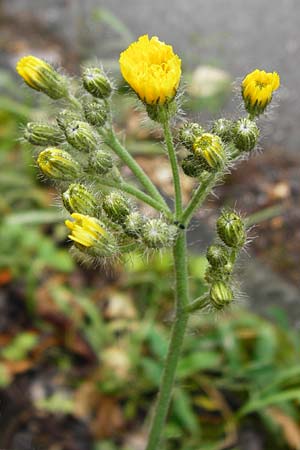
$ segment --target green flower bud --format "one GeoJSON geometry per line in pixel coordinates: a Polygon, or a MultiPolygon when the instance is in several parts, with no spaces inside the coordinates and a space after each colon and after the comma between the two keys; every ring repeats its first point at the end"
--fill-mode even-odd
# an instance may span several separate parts
{"type": "Polygon", "coordinates": [[[65,139],[65,137],[61,130],[57,126],[40,123],[29,122],[26,126],[24,133],[24,138],[29,142],[34,145],[43,146],[53,146],[61,144],[65,139]]]}
{"type": "Polygon", "coordinates": [[[68,143],[78,150],[83,150],[87,151],[94,150],[97,145],[97,140],[95,136],[94,132],[92,128],[88,123],[80,121],[72,121],[66,126],[65,133],[68,143]]]}
{"type": "Polygon", "coordinates": [[[101,149],[97,149],[89,155],[89,166],[99,174],[104,175],[108,173],[113,167],[113,160],[110,154],[106,151],[101,149]]]}
{"type": "Polygon", "coordinates": [[[221,140],[218,136],[208,133],[204,133],[194,141],[193,148],[193,152],[196,157],[203,168],[203,170],[212,171],[210,172],[217,171],[224,167],[226,160],[226,154],[221,140]]]}
{"type": "Polygon", "coordinates": [[[107,109],[103,101],[97,101],[99,102],[93,101],[95,102],[86,102],[84,105],[84,114],[86,119],[88,123],[94,126],[100,127],[104,125],[106,122],[108,116],[107,109]]]}
{"type": "Polygon", "coordinates": [[[203,167],[202,166],[200,162],[199,164],[199,159],[197,158],[192,154],[191,154],[187,156],[187,157],[183,159],[181,163],[183,172],[187,175],[187,176],[196,178],[200,176],[200,175],[203,171],[203,167]]]}
{"type": "Polygon", "coordinates": [[[177,227],[171,225],[164,222],[160,219],[151,219],[146,222],[143,228],[142,233],[142,238],[147,247],[155,249],[159,249],[164,247],[168,247],[172,246],[177,234],[177,227]]]}
{"type": "Polygon", "coordinates": [[[228,250],[225,246],[221,245],[215,244],[208,247],[206,254],[207,259],[211,266],[215,268],[220,268],[218,267],[223,266],[227,263],[229,259],[229,252],[228,250]]]}
{"type": "Polygon", "coordinates": [[[70,213],[78,213],[93,216],[97,215],[98,206],[97,201],[93,194],[83,185],[79,184],[71,184],[67,190],[62,195],[62,200],[65,207],[70,213]]]}
{"type": "Polygon", "coordinates": [[[240,118],[235,124],[233,130],[234,144],[240,151],[244,152],[248,152],[252,150],[256,145],[258,140],[259,134],[259,130],[255,122],[249,119],[245,118],[240,118]]]}
{"type": "Polygon", "coordinates": [[[123,223],[123,228],[126,234],[131,237],[136,238],[140,237],[145,221],[144,217],[138,212],[133,212],[128,214],[123,223]]]}
{"type": "Polygon", "coordinates": [[[66,128],[71,122],[81,120],[80,115],[77,113],[76,112],[65,109],[61,111],[60,111],[57,116],[56,119],[58,125],[61,129],[61,130],[65,131],[66,128]]]}
{"type": "Polygon", "coordinates": [[[17,72],[21,76],[28,86],[35,90],[43,92],[51,98],[55,100],[60,99],[67,96],[68,93],[67,82],[66,78],[57,72],[50,64],[39,58],[32,56],[25,56],[18,61],[16,68],[17,72]]]}
{"type": "Polygon", "coordinates": [[[101,68],[88,68],[84,70],[82,76],[82,80],[85,90],[95,97],[102,99],[109,97],[112,91],[112,86],[109,80],[101,68]]]}
{"type": "Polygon", "coordinates": [[[81,174],[81,168],[77,161],[75,161],[69,153],[65,151],[55,148],[47,148],[39,154],[37,161],[38,166],[46,176],[53,179],[71,181],[77,179],[81,174]]]}
{"type": "Polygon", "coordinates": [[[238,214],[233,211],[223,211],[217,221],[217,232],[221,240],[228,246],[234,248],[241,248],[245,244],[246,240],[246,233],[245,226],[241,218],[238,214]]]}
{"type": "Polygon", "coordinates": [[[129,214],[131,209],[130,204],[128,200],[124,195],[117,191],[112,191],[104,197],[103,202],[103,208],[108,217],[114,222],[118,224],[123,224],[125,219],[129,214]]]}
{"type": "Polygon", "coordinates": [[[112,233],[107,230],[105,225],[102,222],[95,218],[90,216],[77,213],[72,213],[72,220],[66,220],[65,223],[70,232],[69,237],[74,243],[77,248],[88,255],[96,257],[112,257],[118,253],[118,248],[116,240],[112,233]]]}
{"type": "Polygon", "coordinates": [[[226,120],[228,119],[221,118],[214,122],[214,123],[211,130],[212,133],[220,137],[223,142],[230,142],[233,136],[232,132],[233,126],[233,122],[230,120],[226,120]]]}
{"type": "Polygon", "coordinates": [[[210,299],[212,304],[215,309],[221,310],[232,302],[234,298],[234,295],[232,290],[229,285],[221,281],[217,281],[212,284],[210,291],[210,299]]]}
{"type": "Polygon", "coordinates": [[[178,139],[181,144],[191,151],[192,151],[194,142],[196,138],[201,136],[204,132],[205,131],[202,126],[201,126],[197,123],[185,123],[180,129],[178,135],[178,139]]]}
{"type": "Polygon", "coordinates": [[[216,266],[214,267],[210,265],[207,268],[205,272],[204,278],[207,283],[211,284],[216,281],[221,281],[228,282],[230,279],[232,275],[233,269],[233,265],[231,262],[227,262],[225,265],[221,266],[216,266]]]}

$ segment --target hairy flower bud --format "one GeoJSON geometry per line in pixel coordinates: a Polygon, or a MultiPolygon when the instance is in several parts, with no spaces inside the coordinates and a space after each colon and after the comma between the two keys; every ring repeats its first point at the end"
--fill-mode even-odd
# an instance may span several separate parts
{"type": "Polygon", "coordinates": [[[88,123],[80,121],[72,121],[66,126],[65,131],[66,138],[69,144],[75,148],[79,150],[83,150],[87,151],[94,150],[97,145],[97,140],[95,136],[94,132],[92,128],[88,123]]]}
{"type": "Polygon", "coordinates": [[[209,295],[212,304],[215,309],[221,310],[232,302],[234,298],[234,295],[232,290],[229,285],[222,281],[217,281],[212,284],[209,295]]]}
{"type": "Polygon", "coordinates": [[[88,123],[94,126],[100,127],[104,125],[106,123],[107,117],[108,116],[107,109],[103,101],[95,101],[93,102],[85,102],[84,105],[84,114],[86,119],[88,123]]]}
{"type": "Polygon", "coordinates": [[[24,133],[24,138],[30,143],[34,145],[43,146],[53,146],[61,144],[66,139],[60,128],[54,125],[50,125],[43,123],[28,122],[26,126],[24,133]]]}
{"type": "Polygon", "coordinates": [[[245,152],[251,151],[256,146],[259,134],[259,130],[255,122],[247,118],[240,118],[235,124],[233,131],[234,144],[240,151],[245,152]]]}
{"type": "Polygon", "coordinates": [[[83,214],[93,216],[97,215],[98,208],[97,201],[93,194],[82,184],[71,184],[67,190],[62,195],[62,200],[65,207],[70,213],[74,213],[74,212],[83,214]]]}
{"type": "Polygon", "coordinates": [[[168,224],[160,219],[151,219],[146,222],[143,228],[142,233],[142,238],[147,247],[155,249],[159,249],[165,247],[171,247],[178,231],[177,228],[173,225],[168,224]]]}
{"type": "Polygon", "coordinates": [[[105,74],[103,70],[99,68],[88,68],[84,70],[82,76],[82,80],[85,90],[95,97],[102,99],[109,97],[112,91],[112,86],[108,78],[105,74]]]}
{"type": "Polygon", "coordinates": [[[89,155],[89,163],[90,167],[98,173],[98,174],[103,175],[107,174],[113,167],[113,160],[110,154],[106,151],[101,149],[97,149],[89,155]]]}
{"type": "Polygon", "coordinates": [[[117,243],[114,237],[110,232],[106,230],[105,225],[96,218],[74,212],[71,216],[73,220],[66,220],[65,223],[71,232],[68,237],[73,241],[76,247],[92,256],[105,257],[110,257],[115,255],[118,250],[117,243]]]}
{"type": "Polygon", "coordinates": [[[213,244],[215,245],[210,245],[207,250],[206,255],[208,261],[211,265],[212,267],[217,268],[221,266],[223,266],[228,262],[229,258],[229,253],[228,249],[224,246],[223,245],[213,244]]]}
{"type": "Polygon", "coordinates": [[[187,176],[196,178],[200,176],[200,175],[203,171],[203,168],[201,163],[199,163],[199,159],[197,158],[192,154],[191,154],[184,158],[181,163],[183,172],[187,175],[187,176]]]}
{"type": "Polygon", "coordinates": [[[199,137],[195,139],[193,146],[193,152],[195,156],[201,164],[204,170],[211,171],[217,171],[221,169],[224,165],[226,161],[226,155],[221,139],[217,136],[210,133],[204,133],[199,137]]]}
{"type": "Polygon", "coordinates": [[[76,112],[67,109],[63,109],[65,110],[60,111],[57,116],[56,119],[57,123],[61,130],[65,131],[66,128],[71,122],[81,120],[80,115],[76,112]]]}
{"type": "Polygon", "coordinates": [[[61,180],[71,181],[77,179],[81,174],[81,168],[77,161],[75,161],[69,153],[65,151],[55,148],[47,148],[40,153],[37,160],[37,164],[44,174],[50,178],[61,180]]]}
{"type": "Polygon", "coordinates": [[[129,215],[130,211],[130,204],[127,198],[121,193],[117,191],[112,191],[104,197],[102,207],[103,205],[103,209],[109,218],[114,222],[119,224],[123,224],[125,219],[129,215]]]}
{"type": "Polygon", "coordinates": [[[246,240],[246,233],[245,226],[242,219],[238,214],[233,211],[223,211],[217,221],[217,232],[221,240],[228,246],[234,248],[241,248],[245,244],[246,240]]]}
{"type": "Polygon", "coordinates": [[[178,139],[181,144],[189,150],[192,151],[194,142],[197,137],[201,136],[204,132],[204,130],[202,126],[201,126],[197,123],[190,123],[188,122],[183,125],[180,129],[178,135],[178,139]]]}
{"type": "Polygon", "coordinates": [[[68,92],[66,78],[60,74],[49,64],[43,60],[33,56],[25,56],[18,61],[16,68],[17,72],[21,76],[28,86],[35,90],[43,92],[51,98],[55,100],[60,99],[67,96],[68,92]]]}
{"type": "Polygon", "coordinates": [[[128,214],[123,223],[123,228],[126,234],[131,237],[136,238],[140,237],[145,221],[144,217],[139,213],[139,212],[135,211],[133,212],[128,214]]]}
{"type": "Polygon", "coordinates": [[[230,142],[232,138],[232,134],[233,122],[230,120],[223,118],[219,118],[221,119],[216,120],[213,125],[211,131],[214,134],[220,137],[223,142],[230,142]]]}

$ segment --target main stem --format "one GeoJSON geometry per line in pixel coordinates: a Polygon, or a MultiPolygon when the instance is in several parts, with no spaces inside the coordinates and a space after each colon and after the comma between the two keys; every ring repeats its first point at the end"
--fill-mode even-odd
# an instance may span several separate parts
{"type": "Polygon", "coordinates": [[[159,392],[147,445],[146,450],[157,450],[161,437],[167,414],[170,403],[177,365],[180,355],[187,324],[188,314],[186,307],[189,301],[188,286],[187,254],[186,241],[186,231],[181,231],[177,238],[173,251],[174,259],[176,298],[176,313],[175,320],[173,324],[170,342],[162,376],[159,392]]]}
{"type": "Polygon", "coordinates": [[[178,220],[181,214],[182,210],[182,202],[181,187],[180,180],[179,171],[176,153],[174,147],[173,140],[170,128],[169,120],[166,116],[162,124],[164,132],[165,140],[172,171],[175,194],[175,219],[178,220]]]}

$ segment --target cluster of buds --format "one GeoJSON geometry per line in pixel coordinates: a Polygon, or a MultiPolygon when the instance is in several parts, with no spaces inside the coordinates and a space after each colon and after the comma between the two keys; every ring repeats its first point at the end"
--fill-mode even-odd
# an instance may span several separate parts
{"type": "Polygon", "coordinates": [[[213,123],[209,133],[204,130],[202,126],[196,123],[185,123],[179,131],[178,136],[179,143],[188,151],[188,155],[182,160],[182,168],[184,173],[188,176],[196,178],[200,177],[203,171],[212,172],[216,172],[220,171],[229,163],[231,163],[239,157],[245,155],[255,149],[257,145],[260,132],[256,122],[257,117],[264,112],[271,101],[274,91],[278,89],[280,81],[277,73],[267,73],[258,69],[246,76],[242,83],[242,95],[244,102],[245,109],[248,113],[248,117],[243,117],[235,121],[223,118],[217,120],[213,123]]]}
{"type": "MultiPolygon", "coordinates": [[[[117,151],[112,142],[115,137],[111,123],[110,102],[113,91],[113,84],[101,67],[88,67],[83,70],[79,81],[80,87],[75,95],[72,90],[73,83],[47,62],[33,56],[26,56],[17,63],[17,71],[27,85],[55,100],[62,100],[65,108],[58,112],[55,123],[28,123],[23,136],[30,144],[40,147],[37,157],[37,164],[43,174],[55,182],[61,194],[62,203],[73,219],[65,222],[70,231],[70,238],[78,250],[93,257],[116,256],[134,245],[141,248],[158,249],[172,246],[179,231],[178,211],[174,215],[168,210],[165,216],[150,219],[141,214],[125,193],[140,192],[140,200],[150,196],[127,184],[127,191],[121,191],[125,184],[112,156],[111,148],[128,164],[131,155],[125,157],[120,144],[117,151]]],[[[242,83],[242,95],[248,116],[237,120],[219,119],[207,130],[197,123],[185,123],[178,132],[178,140],[187,152],[181,163],[184,173],[190,177],[201,178],[201,182],[212,179],[216,180],[237,157],[254,150],[260,133],[256,123],[257,117],[265,111],[271,100],[273,93],[279,86],[278,74],[257,70],[245,77],[242,83]]],[[[181,61],[170,46],[155,37],[150,38],[145,34],[120,54],[120,69],[125,80],[145,106],[150,118],[162,124],[166,132],[169,118],[177,113],[177,94],[181,77],[181,61]]],[[[211,285],[210,297],[217,310],[234,299],[230,284],[235,257],[246,241],[245,227],[240,217],[234,211],[224,211],[217,223],[217,231],[222,244],[212,245],[207,252],[209,267],[205,277],[211,285]]],[[[164,202],[150,180],[143,184],[153,196],[149,205],[161,203],[162,208],[155,208],[160,212],[164,211],[164,202]]],[[[129,166],[135,175],[141,175],[142,170],[136,170],[137,165],[129,166]]],[[[173,146],[170,138],[167,143],[167,147],[173,146]]],[[[176,195],[181,191],[177,184],[176,195]]]]}
{"type": "Polygon", "coordinates": [[[30,56],[20,59],[16,70],[30,87],[44,93],[54,100],[65,99],[64,106],[68,100],[70,106],[57,112],[56,123],[28,123],[24,131],[24,139],[34,146],[45,147],[39,150],[36,161],[39,168],[46,177],[55,182],[61,194],[62,204],[72,218],[65,223],[70,232],[69,236],[76,251],[84,262],[84,257],[105,259],[116,256],[127,251],[131,244],[136,244],[137,248],[161,249],[173,245],[178,228],[161,218],[148,219],[140,213],[126,195],[120,190],[105,185],[106,180],[110,182],[116,178],[122,179],[110,150],[102,143],[101,132],[108,127],[110,97],[113,91],[113,85],[102,69],[98,67],[89,67],[84,69],[80,81],[83,93],[76,97],[70,92],[71,84],[66,76],[62,76],[53,66],[38,58],[30,56]],[[98,176],[101,188],[96,190],[98,176]]]}
{"type": "Polygon", "coordinates": [[[232,286],[232,278],[235,261],[239,253],[245,244],[247,236],[244,222],[238,213],[231,210],[224,210],[218,219],[216,224],[218,236],[221,242],[212,245],[208,247],[206,254],[207,259],[209,264],[205,276],[205,280],[210,286],[209,297],[212,307],[219,310],[224,308],[232,302],[234,298],[234,292],[232,286]]]}

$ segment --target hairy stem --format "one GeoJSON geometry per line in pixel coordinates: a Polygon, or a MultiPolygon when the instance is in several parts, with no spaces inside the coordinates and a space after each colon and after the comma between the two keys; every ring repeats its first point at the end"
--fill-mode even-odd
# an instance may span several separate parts
{"type": "Polygon", "coordinates": [[[189,203],[185,209],[180,219],[179,218],[180,222],[186,226],[188,225],[196,209],[199,208],[210,192],[216,180],[216,174],[210,174],[197,188],[194,192],[192,197],[189,203]]]}
{"type": "Polygon", "coordinates": [[[168,118],[166,117],[162,123],[163,128],[164,132],[165,140],[170,162],[173,176],[173,180],[175,193],[175,219],[179,221],[179,218],[182,213],[182,201],[181,188],[179,172],[178,163],[176,153],[174,147],[173,140],[171,132],[168,118]]]}
{"type": "Polygon", "coordinates": [[[186,249],[186,232],[181,232],[177,238],[173,253],[174,255],[174,261],[176,288],[176,314],[172,329],[168,352],[164,366],[159,392],[147,445],[146,450],[157,450],[161,437],[171,399],[173,384],[174,386],[175,375],[186,329],[188,317],[188,313],[186,307],[189,301],[188,288],[187,254],[186,249]]]}
{"type": "Polygon", "coordinates": [[[159,203],[169,210],[168,206],[156,187],[140,166],[130,154],[125,147],[122,146],[122,145],[114,133],[112,129],[103,133],[101,133],[103,137],[105,142],[119,157],[131,170],[143,186],[153,198],[159,203]]]}

